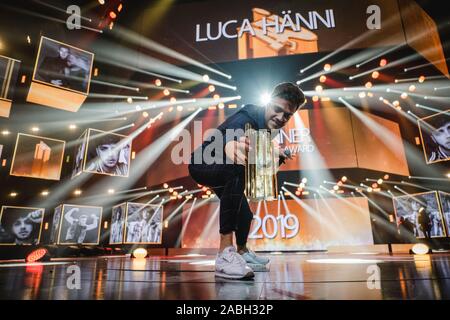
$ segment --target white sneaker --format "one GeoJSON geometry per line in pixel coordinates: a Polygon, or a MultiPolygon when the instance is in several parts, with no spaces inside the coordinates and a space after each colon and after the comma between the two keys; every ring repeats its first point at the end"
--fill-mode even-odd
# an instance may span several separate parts
{"type": "Polygon", "coordinates": [[[233,246],[229,246],[221,252],[217,254],[215,264],[215,275],[219,277],[231,279],[241,279],[254,277],[253,270],[248,266],[243,258],[236,250],[233,246]]]}
{"type": "Polygon", "coordinates": [[[252,250],[248,250],[248,251],[241,255],[247,263],[251,266],[256,265],[263,266],[267,265],[270,261],[269,259],[264,257],[258,256],[252,250]]]}

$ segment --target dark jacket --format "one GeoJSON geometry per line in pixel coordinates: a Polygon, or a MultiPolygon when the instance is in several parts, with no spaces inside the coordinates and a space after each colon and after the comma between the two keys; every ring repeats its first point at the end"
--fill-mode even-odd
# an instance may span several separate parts
{"type": "MultiPolygon", "coordinates": [[[[229,117],[221,124],[216,128],[221,132],[223,139],[223,149],[227,143],[233,140],[237,140],[244,134],[232,135],[227,135],[226,132],[227,129],[242,129],[242,132],[244,132],[246,124],[249,123],[253,129],[259,130],[262,129],[267,129],[265,119],[265,108],[251,104],[247,104],[239,110],[229,117]]],[[[203,154],[204,149],[214,140],[214,135],[205,139],[201,146],[194,150],[191,156],[191,163],[193,163],[193,158],[195,154],[199,153],[203,154]]],[[[273,138],[278,134],[278,130],[270,130],[271,134],[273,138]]],[[[223,163],[225,163],[225,152],[223,152],[224,156],[223,163]]]]}

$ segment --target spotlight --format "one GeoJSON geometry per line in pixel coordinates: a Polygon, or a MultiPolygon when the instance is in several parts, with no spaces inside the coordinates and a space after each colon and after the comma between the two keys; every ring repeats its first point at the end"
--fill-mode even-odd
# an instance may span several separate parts
{"type": "Polygon", "coordinates": [[[395,101],[394,100],[392,104],[397,107],[398,105],[399,107],[399,102],[400,101],[396,100],[395,101]]]}
{"type": "Polygon", "coordinates": [[[215,86],[213,85],[209,85],[208,88],[209,92],[214,92],[215,90],[215,86]]]}
{"type": "Polygon", "coordinates": [[[373,183],[372,186],[372,188],[376,189],[377,187],[378,189],[378,184],[377,183],[373,183]]]}
{"type": "Polygon", "coordinates": [[[322,83],[326,82],[327,78],[325,75],[321,75],[323,76],[320,76],[319,81],[322,83]]]}
{"type": "Polygon", "coordinates": [[[385,174],[383,178],[384,180],[388,180],[390,176],[387,174],[385,174]]]}
{"type": "Polygon", "coordinates": [[[271,99],[271,95],[268,93],[267,92],[263,93],[260,97],[260,100],[261,104],[266,105],[269,103],[270,103],[271,99]]]}
{"type": "Polygon", "coordinates": [[[220,95],[218,94],[214,94],[213,99],[215,100],[219,100],[220,99],[220,95]]]}
{"type": "Polygon", "coordinates": [[[369,193],[373,191],[373,188],[372,187],[368,187],[367,189],[367,193],[368,191],[369,193]]]}
{"type": "Polygon", "coordinates": [[[208,75],[206,73],[205,76],[204,74],[202,78],[204,82],[208,82],[210,79],[208,75]]]}
{"type": "Polygon", "coordinates": [[[315,91],[319,93],[323,91],[323,87],[321,85],[317,85],[315,88],[315,91]]]}
{"type": "Polygon", "coordinates": [[[105,4],[105,0],[98,0],[98,1],[100,5],[104,5],[105,4]]]}
{"type": "Polygon", "coordinates": [[[303,183],[307,183],[307,181],[308,181],[306,177],[302,178],[301,182],[303,183]]]}
{"type": "Polygon", "coordinates": [[[141,109],[142,109],[140,105],[136,105],[135,108],[136,111],[141,111],[141,109]]]}
{"type": "Polygon", "coordinates": [[[224,103],[219,103],[218,105],[219,109],[224,109],[224,103]]]}
{"type": "Polygon", "coordinates": [[[379,76],[379,72],[377,71],[372,72],[372,75],[371,75],[373,79],[377,79],[379,76]]]}
{"type": "Polygon", "coordinates": [[[381,59],[379,64],[381,68],[382,67],[383,67],[387,65],[387,60],[383,58],[384,59],[381,59]]]}
{"type": "Polygon", "coordinates": [[[79,189],[78,189],[74,191],[74,194],[77,195],[77,196],[82,194],[82,191],[79,189]]]}
{"type": "Polygon", "coordinates": [[[359,95],[360,98],[364,98],[366,95],[366,93],[364,92],[360,92],[359,95]]]}
{"type": "Polygon", "coordinates": [[[175,103],[177,101],[175,97],[171,97],[170,100],[171,103],[175,103]]]}
{"type": "Polygon", "coordinates": [[[173,105],[172,107],[171,105],[168,110],[168,112],[172,112],[174,109],[173,105]]]}
{"type": "Polygon", "coordinates": [[[177,111],[182,111],[183,110],[183,106],[179,105],[178,107],[177,105],[177,111]]]}
{"type": "Polygon", "coordinates": [[[429,253],[430,252],[430,248],[425,244],[421,243],[418,243],[414,245],[411,250],[414,254],[420,255],[424,255],[429,253]]]}
{"type": "Polygon", "coordinates": [[[49,260],[48,251],[47,249],[43,248],[39,248],[35,250],[34,250],[27,255],[25,259],[26,262],[28,263],[32,263],[37,262],[41,260],[49,260]]]}
{"type": "Polygon", "coordinates": [[[121,12],[123,8],[123,4],[121,3],[120,3],[117,9],[118,12],[121,12]]]}
{"type": "Polygon", "coordinates": [[[162,83],[160,79],[156,79],[155,81],[155,85],[159,87],[160,85],[161,87],[162,83]]]}
{"type": "Polygon", "coordinates": [[[2,135],[6,135],[5,136],[10,134],[11,133],[7,130],[3,130],[1,133],[2,135]]]}
{"type": "Polygon", "coordinates": [[[43,196],[48,196],[49,195],[49,191],[45,190],[46,191],[42,191],[41,194],[43,196]]]}
{"type": "Polygon", "coordinates": [[[406,99],[408,96],[408,94],[404,92],[405,93],[402,93],[400,97],[403,99],[406,99]]]}
{"type": "Polygon", "coordinates": [[[40,130],[39,127],[32,127],[31,130],[33,132],[38,132],[40,130]]]}
{"type": "Polygon", "coordinates": [[[115,192],[115,190],[113,189],[109,189],[107,190],[108,194],[114,194],[115,192]]]}
{"type": "Polygon", "coordinates": [[[414,92],[416,88],[415,85],[410,85],[408,89],[410,92],[414,92]]]}
{"type": "Polygon", "coordinates": [[[347,177],[345,176],[344,175],[341,179],[342,182],[346,182],[347,181],[347,177]]]}
{"type": "Polygon", "coordinates": [[[146,258],[148,253],[146,249],[144,248],[137,248],[132,252],[132,256],[137,259],[142,259],[146,258]]]}
{"type": "Polygon", "coordinates": [[[109,13],[109,17],[112,19],[116,19],[117,18],[117,14],[113,11],[110,11],[109,13]]]}
{"type": "Polygon", "coordinates": [[[373,97],[373,93],[369,92],[367,94],[368,97],[373,97]]]}
{"type": "Polygon", "coordinates": [[[365,86],[368,90],[369,89],[372,88],[372,84],[370,81],[366,83],[365,86]]]}
{"type": "Polygon", "coordinates": [[[327,72],[331,70],[331,65],[327,63],[327,64],[324,65],[324,71],[328,71],[327,72]]]}
{"type": "Polygon", "coordinates": [[[142,114],[143,117],[146,118],[149,116],[148,112],[144,111],[142,114]]]}
{"type": "Polygon", "coordinates": [[[163,94],[166,96],[170,95],[170,91],[168,89],[164,89],[163,94]]]}
{"type": "Polygon", "coordinates": [[[127,101],[129,104],[133,103],[133,101],[132,97],[128,97],[127,100],[127,101]]]}
{"type": "Polygon", "coordinates": [[[382,180],[381,178],[377,180],[377,182],[380,186],[383,182],[383,178],[382,180]]]}
{"type": "Polygon", "coordinates": [[[77,128],[78,127],[74,124],[70,124],[69,127],[69,129],[73,130],[77,128]]]}
{"type": "Polygon", "coordinates": [[[315,102],[317,102],[319,99],[320,98],[316,95],[312,97],[312,101],[315,102]]]}
{"type": "Polygon", "coordinates": [[[423,75],[419,77],[418,81],[419,83],[423,83],[425,80],[425,75],[424,77],[423,75]]]}
{"type": "Polygon", "coordinates": [[[169,187],[167,183],[164,183],[163,186],[163,188],[167,189],[169,187]]]}
{"type": "Polygon", "coordinates": [[[336,184],[334,187],[333,185],[333,189],[337,191],[339,188],[338,184],[337,186],[336,184]]]}
{"type": "Polygon", "coordinates": [[[10,197],[15,197],[19,194],[15,192],[11,192],[10,195],[10,197]]]}

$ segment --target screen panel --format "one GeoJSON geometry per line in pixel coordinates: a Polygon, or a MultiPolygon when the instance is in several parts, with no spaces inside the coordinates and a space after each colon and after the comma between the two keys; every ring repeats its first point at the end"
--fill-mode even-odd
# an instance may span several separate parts
{"type": "Polygon", "coordinates": [[[0,214],[0,245],[39,245],[45,209],[41,208],[24,207],[6,206],[2,206],[0,214]]]}
{"type": "Polygon", "coordinates": [[[17,137],[10,173],[11,175],[52,180],[59,180],[60,178],[65,146],[65,141],[44,137],[19,133],[17,137]]]}

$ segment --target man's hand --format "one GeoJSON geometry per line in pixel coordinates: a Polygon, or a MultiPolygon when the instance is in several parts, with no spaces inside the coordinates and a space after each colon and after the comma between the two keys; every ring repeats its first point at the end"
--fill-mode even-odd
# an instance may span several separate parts
{"type": "Polygon", "coordinates": [[[238,141],[232,141],[228,142],[225,146],[225,150],[226,156],[230,159],[235,163],[241,165],[245,165],[247,156],[246,156],[248,151],[250,150],[249,142],[248,138],[244,136],[245,137],[240,137],[238,141]]]}
{"type": "Polygon", "coordinates": [[[285,148],[280,145],[274,145],[276,151],[279,155],[279,157],[282,161],[283,162],[288,159],[290,160],[294,159],[295,155],[296,154],[292,154],[288,148],[287,150],[286,148],[287,152],[285,152],[285,148]]]}
{"type": "Polygon", "coordinates": [[[42,215],[42,211],[40,210],[37,210],[30,212],[27,217],[30,220],[34,223],[39,223],[41,221],[42,215]]]}
{"type": "Polygon", "coordinates": [[[58,86],[62,86],[63,84],[62,80],[56,79],[58,80],[51,80],[51,83],[58,86]]]}

